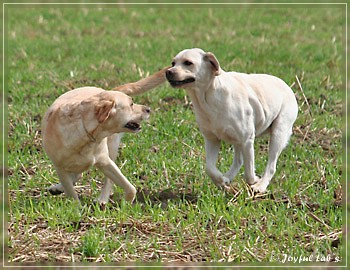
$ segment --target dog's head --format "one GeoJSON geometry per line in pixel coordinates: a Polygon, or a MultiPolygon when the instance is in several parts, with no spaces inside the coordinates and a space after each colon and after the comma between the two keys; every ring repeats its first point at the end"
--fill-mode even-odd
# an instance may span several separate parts
{"type": "Polygon", "coordinates": [[[149,118],[150,114],[150,108],[139,104],[134,104],[131,98],[125,94],[115,91],[104,91],[82,102],[82,106],[88,107],[94,112],[94,116],[100,124],[103,124],[103,128],[107,131],[114,133],[127,132],[131,132],[135,133],[141,131],[141,121],[149,118]]]}
{"type": "Polygon", "coordinates": [[[221,70],[219,63],[214,54],[202,50],[197,48],[192,49],[187,49],[182,51],[175,56],[172,62],[172,67],[166,71],[166,77],[169,82],[173,87],[180,88],[190,88],[200,84],[208,84],[216,76],[220,74],[221,70]]]}

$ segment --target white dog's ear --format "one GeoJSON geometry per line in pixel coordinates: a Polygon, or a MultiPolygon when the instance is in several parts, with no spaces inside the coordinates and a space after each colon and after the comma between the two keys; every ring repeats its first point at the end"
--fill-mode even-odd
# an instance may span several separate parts
{"type": "Polygon", "coordinates": [[[95,104],[95,114],[99,123],[102,123],[107,120],[110,114],[112,109],[115,105],[115,101],[113,100],[102,100],[95,104]]]}
{"type": "Polygon", "coordinates": [[[216,76],[218,76],[220,73],[220,65],[217,59],[213,53],[209,52],[207,52],[204,57],[204,60],[209,61],[213,68],[214,74],[216,76]]]}

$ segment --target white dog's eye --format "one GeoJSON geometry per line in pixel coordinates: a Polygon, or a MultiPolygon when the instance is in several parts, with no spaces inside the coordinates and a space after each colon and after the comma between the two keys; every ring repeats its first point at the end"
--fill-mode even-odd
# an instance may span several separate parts
{"type": "Polygon", "coordinates": [[[175,62],[174,61],[171,63],[173,68],[175,66],[175,62]]]}
{"type": "Polygon", "coordinates": [[[187,60],[184,62],[184,65],[189,66],[191,66],[193,63],[187,60]]]}

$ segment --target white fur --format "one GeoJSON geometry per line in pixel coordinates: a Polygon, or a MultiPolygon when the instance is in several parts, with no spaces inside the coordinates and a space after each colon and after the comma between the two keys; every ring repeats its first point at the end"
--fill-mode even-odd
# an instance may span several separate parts
{"type": "Polygon", "coordinates": [[[197,122],[205,140],[206,158],[206,172],[217,186],[224,186],[232,181],[244,163],[245,169],[245,177],[248,184],[252,185],[253,190],[257,192],[264,192],[269,184],[276,170],[277,160],[281,152],[287,144],[292,132],[292,127],[297,117],[298,109],[296,99],[292,90],[285,82],[278,78],[267,74],[249,74],[234,72],[226,72],[222,70],[216,57],[211,53],[207,53],[200,49],[189,49],[180,52],[173,60],[173,67],[166,72],[167,79],[175,87],[185,88],[192,101],[197,122]],[[264,134],[270,134],[269,157],[265,172],[261,179],[255,175],[254,152],[254,138],[264,134]],[[223,174],[217,168],[216,164],[220,147],[220,140],[234,145],[235,154],[233,163],[227,173],[223,174]]]}

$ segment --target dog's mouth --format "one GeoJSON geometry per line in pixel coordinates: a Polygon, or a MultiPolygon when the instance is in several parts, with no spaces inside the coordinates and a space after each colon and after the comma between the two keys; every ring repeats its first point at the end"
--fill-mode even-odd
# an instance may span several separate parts
{"type": "Polygon", "coordinates": [[[190,78],[180,81],[169,79],[168,80],[172,87],[176,87],[181,86],[186,84],[191,83],[195,81],[195,78],[190,78]]]}
{"type": "Polygon", "coordinates": [[[133,121],[131,121],[127,123],[124,127],[134,132],[137,132],[141,130],[141,127],[140,123],[133,121]]]}

